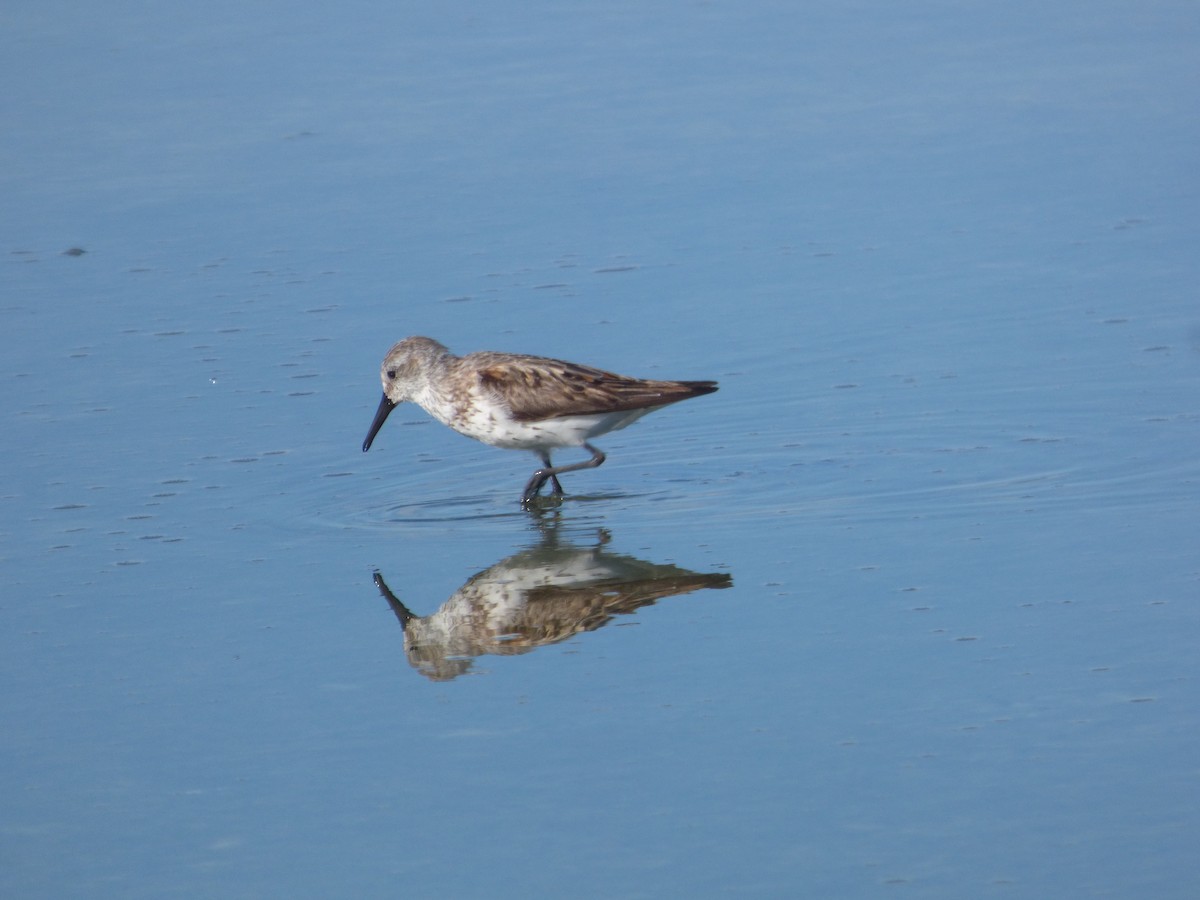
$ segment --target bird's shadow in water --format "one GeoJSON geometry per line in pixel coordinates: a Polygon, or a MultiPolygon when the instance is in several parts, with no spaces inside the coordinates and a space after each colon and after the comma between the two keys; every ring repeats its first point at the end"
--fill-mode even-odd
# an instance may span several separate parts
{"type": "Polygon", "coordinates": [[[432,681],[449,681],[470,671],[476,657],[487,655],[520,655],[604,626],[620,615],[628,615],[663,598],[703,589],[722,589],[732,586],[732,576],[726,573],[698,573],[667,564],[658,564],[605,550],[611,536],[601,528],[593,547],[579,547],[561,539],[553,511],[536,516],[540,539],[535,545],[506,558],[472,577],[435,612],[427,616],[416,615],[391,589],[377,570],[373,581],[403,627],[405,653],[411,665],[432,681]]]}

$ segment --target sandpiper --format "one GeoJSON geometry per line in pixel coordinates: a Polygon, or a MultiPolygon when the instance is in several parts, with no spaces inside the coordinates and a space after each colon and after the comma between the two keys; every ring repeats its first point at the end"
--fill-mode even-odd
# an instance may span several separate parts
{"type": "Polygon", "coordinates": [[[413,336],[396,343],[386,355],[381,368],[383,396],[362,447],[365,453],[391,411],[399,402],[413,401],[442,423],[467,436],[496,447],[533,451],[544,465],[532,474],[522,494],[522,505],[528,505],[548,481],[555,497],[564,493],[557,476],[565,472],[596,467],[605,462],[605,454],[588,442],[595,437],[626,427],[645,414],[675,402],[717,391],[715,381],[667,381],[636,379],[561,360],[500,352],[477,352],[459,358],[432,338],[413,336]],[[587,461],[556,467],[551,464],[551,450],[578,446],[593,454],[587,461]]]}

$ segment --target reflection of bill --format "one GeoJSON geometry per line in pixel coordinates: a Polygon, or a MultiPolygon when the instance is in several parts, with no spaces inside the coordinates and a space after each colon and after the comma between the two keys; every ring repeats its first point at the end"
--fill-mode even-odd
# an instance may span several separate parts
{"type": "Polygon", "coordinates": [[[516,554],[475,575],[436,612],[423,618],[415,615],[393,594],[378,571],[373,580],[403,625],[405,649],[409,662],[430,680],[448,681],[470,670],[474,657],[486,654],[516,655],[600,628],[617,615],[628,614],[659,599],[704,588],[727,588],[733,583],[730,574],[703,574],[594,549],[553,546],[540,546],[516,554]]]}

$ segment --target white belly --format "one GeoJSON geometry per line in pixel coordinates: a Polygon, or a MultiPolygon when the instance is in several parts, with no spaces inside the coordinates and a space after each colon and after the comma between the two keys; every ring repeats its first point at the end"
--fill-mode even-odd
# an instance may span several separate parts
{"type": "Polygon", "coordinates": [[[531,422],[515,421],[501,414],[477,414],[458,421],[445,423],[464,435],[500,448],[538,451],[564,447],[577,447],[594,438],[627,426],[655,408],[578,416],[561,417],[531,422]]]}

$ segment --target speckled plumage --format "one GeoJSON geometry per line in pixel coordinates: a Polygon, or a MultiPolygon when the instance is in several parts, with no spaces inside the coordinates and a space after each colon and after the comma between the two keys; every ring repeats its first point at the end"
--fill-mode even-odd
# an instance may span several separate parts
{"type": "Polygon", "coordinates": [[[528,482],[521,502],[528,503],[548,480],[555,495],[563,492],[556,476],[567,471],[599,466],[605,455],[588,442],[597,436],[626,427],[640,417],[669,404],[718,390],[713,381],[668,381],[637,379],[551,358],[487,351],[457,357],[439,342],[426,337],[409,337],[392,346],[380,368],[384,394],[362,449],[367,452],[390,410],[403,401],[414,402],[442,423],[467,436],[493,446],[532,451],[545,463],[528,482]],[[566,466],[552,467],[550,451],[566,447],[581,447],[593,453],[590,460],[566,466]]]}
{"type": "Polygon", "coordinates": [[[432,680],[446,681],[468,672],[475,657],[487,654],[516,656],[602,627],[618,615],[628,615],[663,598],[703,589],[724,589],[733,584],[728,573],[700,573],[608,552],[602,545],[586,549],[559,543],[551,537],[545,544],[518,552],[472,577],[433,614],[419,618],[390,589],[379,572],[375,572],[375,583],[404,628],[405,651],[412,666],[432,680]]]}

